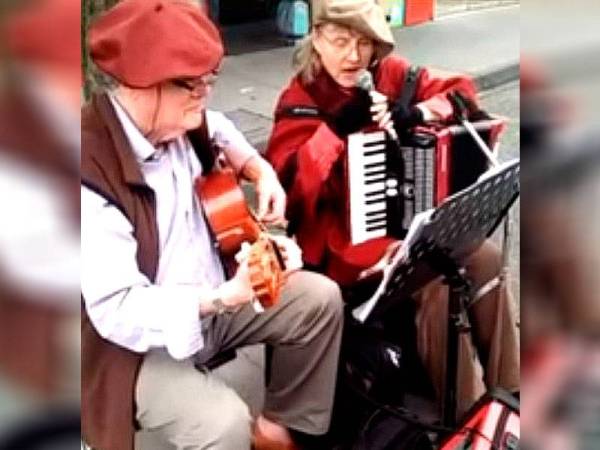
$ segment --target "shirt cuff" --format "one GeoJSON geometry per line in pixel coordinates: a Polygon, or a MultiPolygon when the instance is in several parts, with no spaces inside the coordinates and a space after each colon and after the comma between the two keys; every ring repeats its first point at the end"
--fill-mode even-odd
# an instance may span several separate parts
{"type": "Polygon", "coordinates": [[[163,291],[168,291],[172,301],[165,302],[164,315],[164,325],[163,329],[165,346],[169,354],[176,360],[182,360],[190,357],[202,349],[204,344],[204,340],[202,332],[202,326],[200,318],[200,299],[203,295],[202,290],[195,286],[169,286],[163,291]]]}

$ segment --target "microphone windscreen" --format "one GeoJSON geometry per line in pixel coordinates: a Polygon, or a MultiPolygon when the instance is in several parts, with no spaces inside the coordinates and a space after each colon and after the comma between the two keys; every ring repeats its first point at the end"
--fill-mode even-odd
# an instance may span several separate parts
{"type": "Polygon", "coordinates": [[[374,89],[373,80],[372,74],[367,70],[365,70],[361,72],[357,78],[356,82],[356,86],[360,89],[368,92],[374,89]]]}

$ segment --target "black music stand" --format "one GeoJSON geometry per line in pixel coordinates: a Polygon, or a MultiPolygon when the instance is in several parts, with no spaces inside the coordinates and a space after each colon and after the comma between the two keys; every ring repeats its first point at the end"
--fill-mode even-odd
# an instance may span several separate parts
{"type": "Polygon", "coordinates": [[[462,261],[482,244],[495,230],[519,194],[519,160],[513,160],[489,171],[473,185],[448,198],[434,210],[416,217],[403,245],[384,271],[383,280],[373,296],[354,311],[354,316],[366,324],[382,317],[390,306],[397,301],[401,294],[405,297],[411,294],[441,274],[450,288],[449,303],[446,385],[443,413],[443,424],[450,427],[456,426],[458,350],[460,333],[468,331],[468,325],[464,319],[465,307],[472,295],[469,281],[466,277],[462,261]]]}

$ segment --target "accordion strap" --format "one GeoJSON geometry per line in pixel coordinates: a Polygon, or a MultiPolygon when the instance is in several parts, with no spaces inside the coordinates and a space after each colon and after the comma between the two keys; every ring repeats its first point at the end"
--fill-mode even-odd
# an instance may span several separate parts
{"type": "Polygon", "coordinates": [[[414,102],[415,95],[417,82],[422,69],[421,66],[411,65],[407,71],[402,88],[400,92],[400,95],[395,103],[397,105],[401,105],[407,108],[410,105],[414,102]]]}

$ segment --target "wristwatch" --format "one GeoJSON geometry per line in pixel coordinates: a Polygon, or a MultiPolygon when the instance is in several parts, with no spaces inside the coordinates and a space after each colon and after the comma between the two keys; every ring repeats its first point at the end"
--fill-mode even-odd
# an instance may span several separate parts
{"type": "Polygon", "coordinates": [[[215,314],[221,315],[229,311],[228,308],[220,297],[217,297],[213,299],[211,303],[215,311],[215,314]]]}

